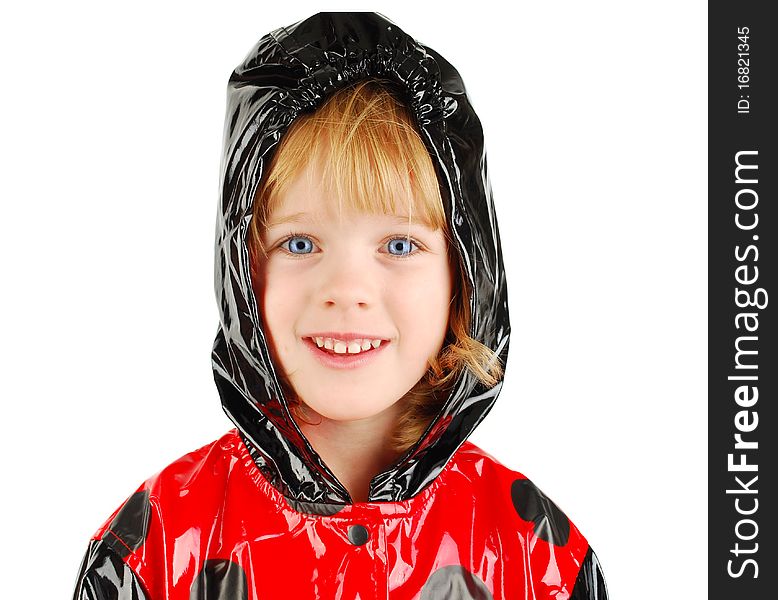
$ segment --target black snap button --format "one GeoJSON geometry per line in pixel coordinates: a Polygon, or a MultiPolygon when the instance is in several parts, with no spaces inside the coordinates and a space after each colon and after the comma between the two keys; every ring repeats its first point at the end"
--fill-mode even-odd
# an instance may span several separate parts
{"type": "Polygon", "coordinates": [[[348,534],[349,541],[354,545],[359,546],[364,544],[368,541],[369,535],[368,530],[362,525],[354,525],[349,527],[348,534]]]}

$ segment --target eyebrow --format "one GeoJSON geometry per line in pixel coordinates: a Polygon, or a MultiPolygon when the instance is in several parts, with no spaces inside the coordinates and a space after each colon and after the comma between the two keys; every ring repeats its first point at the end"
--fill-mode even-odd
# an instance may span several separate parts
{"type": "Polygon", "coordinates": [[[293,213],[293,214],[275,218],[267,223],[267,227],[270,228],[291,222],[298,222],[303,221],[308,219],[309,217],[308,213],[303,212],[293,213]]]}
{"type": "MultiPolygon", "coordinates": [[[[317,220],[316,216],[306,212],[300,212],[278,217],[273,219],[267,223],[267,228],[273,228],[287,223],[308,221],[309,222],[313,222],[317,220]]],[[[407,223],[410,217],[406,216],[395,216],[393,220],[399,224],[407,223]]],[[[427,226],[432,226],[426,219],[417,220],[412,221],[412,223],[427,226]]]]}

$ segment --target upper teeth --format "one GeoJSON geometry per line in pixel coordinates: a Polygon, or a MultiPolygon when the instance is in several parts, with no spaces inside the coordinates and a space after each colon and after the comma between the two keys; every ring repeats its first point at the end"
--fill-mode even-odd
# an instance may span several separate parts
{"type": "Polygon", "coordinates": [[[354,354],[369,350],[372,348],[378,348],[383,340],[379,339],[354,339],[347,342],[339,339],[327,337],[313,337],[314,340],[319,348],[323,348],[334,351],[335,353],[342,354],[347,353],[354,354]]]}

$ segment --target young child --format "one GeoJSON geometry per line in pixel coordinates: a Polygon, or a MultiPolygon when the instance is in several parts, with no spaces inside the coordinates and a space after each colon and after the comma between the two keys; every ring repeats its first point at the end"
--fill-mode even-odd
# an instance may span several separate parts
{"type": "Polygon", "coordinates": [[[544,598],[602,599],[608,597],[598,562],[583,536],[561,511],[529,481],[466,440],[490,410],[500,390],[510,334],[505,276],[480,127],[458,73],[448,62],[376,13],[322,13],[263,37],[230,78],[216,247],[216,284],[222,323],[213,350],[213,370],[224,410],[237,427],[218,440],[179,459],[142,484],[93,536],[81,568],[74,598],[219,599],[493,599],[544,598]]]}

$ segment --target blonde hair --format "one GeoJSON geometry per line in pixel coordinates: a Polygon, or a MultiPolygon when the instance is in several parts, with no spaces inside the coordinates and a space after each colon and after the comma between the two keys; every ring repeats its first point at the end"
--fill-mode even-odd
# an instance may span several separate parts
{"type": "MultiPolygon", "coordinates": [[[[399,206],[406,209],[411,220],[415,211],[418,219],[444,232],[447,243],[449,261],[455,272],[447,333],[441,351],[430,361],[426,375],[401,399],[401,413],[390,441],[393,450],[401,455],[415,444],[441,408],[460,372],[468,368],[482,384],[493,386],[501,379],[502,367],[497,354],[470,336],[470,287],[451,238],[433,163],[415,126],[413,116],[396,94],[388,81],[369,78],[338,91],[314,112],[301,115],[294,121],[281,141],[256,192],[249,232],[249,247],[253,280],[258,282],[259,255],[268,256],[261,238],[271,213],[283,202],[285,188],[304,171],[314,156],[326,156],[322,180],[328,192],[338,199],[339,210],[345,205],[354,210],[376,214],[397,214],[399,206]]],[[[309,423],[303,414],[305,407],[284,376],[281,382],[291,410],[295,417],[309,423]]]]}

